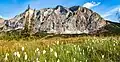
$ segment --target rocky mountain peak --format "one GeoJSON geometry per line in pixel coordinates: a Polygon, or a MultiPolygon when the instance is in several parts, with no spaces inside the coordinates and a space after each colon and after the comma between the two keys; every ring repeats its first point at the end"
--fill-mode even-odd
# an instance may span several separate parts
{"type": "Polygon", "coordinates": [[[72,6],[74,7],[70,7],[69,10],[73,11],[72,12],[76,11],[81,7],[79,6],[72,6]]]}
{"type": "Polygon", "coordinates": [[[87,8],[78,6],[74,6],[69,8],[61,6],[62,5],[59,5],[54,8],[44,8],[39,10],[31,9],[29,5],[28,6],[28,7],[25,12],[22,13],[9,20],[6,20],[6,23],[3,24],[5,25],[1,27],[1,31],[16,30],[21,29],[19,30],[24,30],[26,32],[34,34],[34,33],[41,32],[51,33],[62,34],[78,34],[85,33],[89,34],[87,33],[92,33],[96,31],[98,31],[102,28],[108,24],[109,23],[105,20],[98,14],[87,8]]]}
{"type": "Polygon", "coordinates": [[[67,9],[64,7],[60,5],[59,5],[57,6],[56,6],[55,10],[56,14],[63,14],[67,13],[67,9]]]}

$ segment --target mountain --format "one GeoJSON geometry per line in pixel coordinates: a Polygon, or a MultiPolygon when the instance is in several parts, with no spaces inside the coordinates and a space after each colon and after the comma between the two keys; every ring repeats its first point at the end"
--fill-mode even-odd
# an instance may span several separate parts
{"type": "MultiPolygon", "coordinates": [[[[17,30],[15,31],[20,30],[21,30],[28,33],[33,34],[40,32],[52,33],[59,34],[80,34],[84,33],[88,34],[93,33],[104,32],[108,31],[109,33],[111,29],[107,29],[106,27],[112,28],[111,27],[115,28],[112,26],[114,25],[116,26],[119,25],[119,24],[116,25],[115,23],[105,20],[98,14],[87,8],[78,6],[74,6],[69,8],[64,7],[60,5],[59,5],[54,8],[46,8],[38,10],[32,9],[28,5],[28,9],[24,10],[26,11],[24,12],[19,15],[18,15],[11,19],[7,20],[1,19],[0,20],[4,21],[5,22],[0,22],[0,29],[1,33],[3,31],[7,32],[5,31],[17,30]]],[[[120,26],[116,28],[116,29],[120,27],[120,26]]]]}

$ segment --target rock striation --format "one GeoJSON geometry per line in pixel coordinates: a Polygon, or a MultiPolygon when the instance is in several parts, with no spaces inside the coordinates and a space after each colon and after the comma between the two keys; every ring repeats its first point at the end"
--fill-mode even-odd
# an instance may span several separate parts
{"type": "Polygon", "coordinates": [[[101,29],[102,28],[107,25],[110,24],[109,22],[105,20],[98,14],[87,8],[78,6],[74,6],[69,8],[64,7],[60,5],[59,5],[54,8],[46,8],[38,10],[34,9],[31,9],[29,5],[28,7],[29,8],[24,11],[26,12],[24,12],[19,15],[18,15],[11,19],[7,20],[0,19],[0,21],[2,20],[3,22],[0,22],[0,29],[1,33],[3,31],[20,30],[23,30],[29,33],[34,34],[38,32],[54,33],[57,34],[80,34],[85,33],[87,34],[92,33],[96,31],[100,31],[101,29]]]}

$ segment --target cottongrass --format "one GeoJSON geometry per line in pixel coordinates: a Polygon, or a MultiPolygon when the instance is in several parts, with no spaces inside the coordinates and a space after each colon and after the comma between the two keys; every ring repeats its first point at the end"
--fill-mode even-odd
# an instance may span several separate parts
{"type": "Polygon", "coordinates": [[[16,56],[17,56],[17,52],[14,52],[13,55],[16,56]]]}
{"type": "Polygon", "coordinates": [[[50,48],[50,52],[53,52],[53,48],[50,48]]]}
{"type": "Polygon", "coordinates": [[[47,53],[46,52],[46,50],[43,50],[43,54],[47,53]]]}
{"type": "Polygon", "coordinates": [[[37,52],[38,56],[40,56],[40,51],[37,52]]]}
{"type": "Polygon", "coordinates": [[[17,52],[17,57],[20,58],[20,54],[21,53],[17,52]]]}
{"type": "Polygon", "coordinates": [[[60,62],[60,59],[58,59],[57,62],[60,62]]]}
{"type": "Polygon", "coordinates": [[[24,58],[26,61],[28,57],[26,52],[24,52],[24,56],[25,54],[24,58]]]}
{"type": "Polygon", "coordinates": [[[19,58],[20,58],[20,54],[17,50],[17,52],[14,52],[13,55],[18,57],[19,58]]]}
{"type": "Polygon", "coordinates": [[[35,51],[35,53],[39,51],[39,49],[38,47],[35,51]]]}
{"type": "Polygon", "coordinates": [[[21,49],[23,52],[25,48],[23,47],[21,49]]]}
{"type": "Polygon", "coordinates": [[[8,59],[9,54],[7,53],[6,52],[4,60],[7,61],[8,59]]]}
{"type": "Polygon", "coordinates": [[[75,61],[73,62],[76,62],[76,58],[72,59],[75,61]]]}
{"type": "Polygon", "coordinates": [[[38,58],[36,58],[36,62],[40,62],[38,58]]]}
{"type": "Polygon", "coordinates": [[[67,50],[66,52],[67,54],[71,52],[67,50]]]}
{"type": "Polygon", "coordinates": [[[59,45],[59,41],[56,41],[57,45],[59,45]]]}
{"type": "Polygon", "coordinates": [[[47,62],[47,60],[43,61],[46,62],[47,62]]]}
{"type": "Polygon", "coordinates": [[[25,48],[20,46],[21,47],[16,50],[18,51],[11,51],[13,52],[5,51],[4,54],[3,56],[1,53],[0,54],[1,54],[0,59],[1,60],[2,57],[2,60],[4,61],[1,61],[0,62],[28,62],[65,62],[63,61],[70,62],[89,62],[89,59],[92,62],[98,61],[99,62],[108,62],[112,61],[115,62],[120,60],[119,58],[120,52],[120,48],[119,46],[120,42],[116,40],[116,41],[103,40],[99,40],[95,41],[97,40],[92,41],[92,38],[91,40],[83,42],[84,43],[74,43],[76,44],[71,43],[63,44],[59,43],[60,41],[57,43],[57,41],[54,42],[56,42],[55,44],[57,45],[44,45],[46,46],[42,48],[42,45],[41,48],[37,48],[41,46],[39,45],[38,44],[36,49],[36,45],[32,46],[32,48],[28,46],[25,46],[25,48]],[[5,52],[9,52],[9,54],[7,53],[5,52]]]}
{"type": "Polygon", "coordinates": [[[57,56],[57,52],[54,52],[54,55],[57,59],[58,54],[57,56]]]}
{"type": "Polygon", "coordinates": [[[102,55],[102,58],[104,58],[104,55],[102,55]]]}

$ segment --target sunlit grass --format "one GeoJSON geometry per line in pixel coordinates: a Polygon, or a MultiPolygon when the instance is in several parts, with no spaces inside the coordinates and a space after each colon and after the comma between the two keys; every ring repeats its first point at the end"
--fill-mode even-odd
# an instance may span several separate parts
{"type": "Polygon", "coordinates": [[[83,37],[77,36],[79,37],[73,37],[65,38],[59,37],[47,38],[43,38],[31,40],[26,40],[22,39],[18,41],[16,40],[9,40],[11,41],[5,40],[1,40],[0,43],[0,62],[119,62],[120,60],[120,37],[118,36],[101,37],[91,36],[81,36],[83,37]]]}

